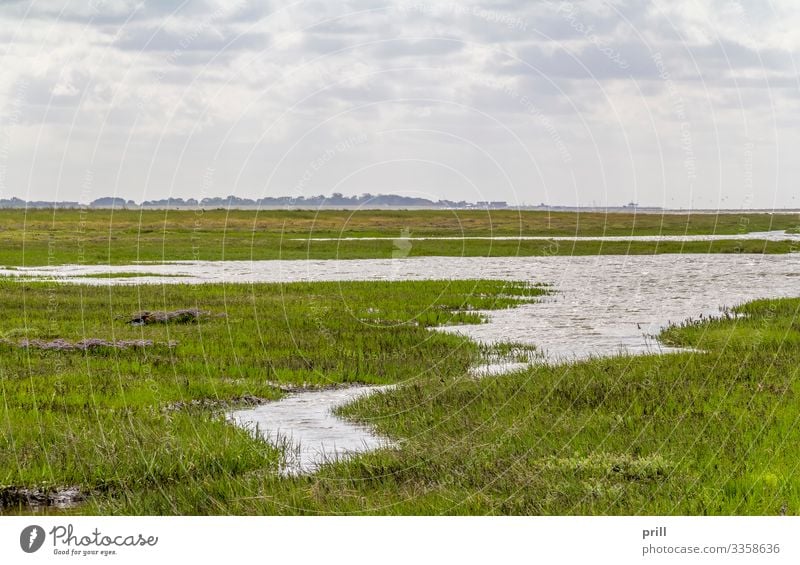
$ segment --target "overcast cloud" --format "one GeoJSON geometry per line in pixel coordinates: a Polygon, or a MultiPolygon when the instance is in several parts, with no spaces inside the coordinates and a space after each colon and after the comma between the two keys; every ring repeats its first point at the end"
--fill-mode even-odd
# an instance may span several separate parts
{"type": "Polygon", "coordinates": [[[495,2],[331,1],[265,2],[240,1],[41,0],[0,2],[0,197],[89,201],[104,195],[137,200],[173,197],[241,196],[394,193],[438,198],[580,205],[637,203],[669,207],[798,207],[800,99],[797,59],[800,42],[800,9],[795,0],[546,1],[508,0],[495,2]]]}

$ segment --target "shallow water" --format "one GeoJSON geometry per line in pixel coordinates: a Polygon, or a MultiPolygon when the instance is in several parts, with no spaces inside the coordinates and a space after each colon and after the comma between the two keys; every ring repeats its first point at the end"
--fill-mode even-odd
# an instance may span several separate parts
{"type": "Polygon", "coordinates": [[[292,446],[285,451],[286,459],[282,471],[288,475],[313,472],[320,465],[354,453],[367,451],[391,445],[390,441],[373,434],[368,427],[343,420],[333,415],[333,410],[358,398],[389,387],[376,387],[363,386],[329,390],[293,393],[280,400],[253,408],[232,412],[229,416],[234,423],[256,432],[276,446],[287,442],[292,446]]]}
{"type": "MultiPolygon", "coordinates": [[[[461,258],[441,257],[374,260],[324,261],[192,262],[108,267],[75,266],[21,269],[12,273],[25,277],[38,276],[88,284],[197,283],[226,282],[286,282],[306,280],[397,280],[490,278],[552,284],[553,294],[534,304],[526,304],[512,309],[488,312],[489,324],[440,329],[466,335],[481,342],[516,341],[536,345],[543,360],[556,362],[623,353],[633,354],[672,351],[659,345],[652,336],[669,323],[718,313],[720,308],[759,298],[800,296],[800,255],[710,255],[461,258]],[[182,278],[115,279],[106,277],[94,279],[68,279],[76,275],[137,272],[186,276],[182,278]]],[[[290,438],[299,448],[297,461],[290,465],[289,472],[311,471],[322,461],[386,444],[366,428],[336,419],[329,410],[373,389],[366,387],[292,395],[280,401],[236,413],[236,422],[256,421],[263,436],[275,442],[279,434],[290,438]]],[[[495,367],[476,370],[476,374],[487,376],[498,373],[495,367]]]]}
{"type": "Polygon", "coordinates": [[[510,241],[562,241],[569,242],[588,241],[611,242],[685,242],[708,241],[739,241],[752,240],[781,241],[800,241],[800,234],[787,233],[784,229],[765,232],[751,232],[739,234],[683,235],[610,236],[464,236],[402,236],[387,237],[383,236],[363,237],[326,237],[292,238],[293,241],[377,241],[386,240],[395,241],[399,240],[416,241],[439,240],[454,240],[458,241],[471,240],[510,241]]]}

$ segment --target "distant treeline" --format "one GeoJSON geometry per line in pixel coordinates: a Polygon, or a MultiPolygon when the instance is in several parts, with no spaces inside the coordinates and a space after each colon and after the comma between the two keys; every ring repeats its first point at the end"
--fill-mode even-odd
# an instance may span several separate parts
{"type": "Polygon", "coordinates": [[[236,208],[259,207],[299,207],[303,208],[330,207],[405,207],[438,208],[506,208],[508,203],[498,201],[473,203],[465,201],[437,200],[391,194],[381,195],[363,194],[359,196],[346,196],[339,193],[335,193],[330,196],[292,197],[287,196],[252,199],[234,196],[197,199],[169,198],[157,200],[148,200],[141,203],[117,197],[107,197],[99,198],[86,205],[77,202],[67,201],[50,202],[46,201],[26,201],[18,198],[0,199],[0,208],[79,208],[85,206],[96,208],[132,209],[147,208],[236,208]]]}

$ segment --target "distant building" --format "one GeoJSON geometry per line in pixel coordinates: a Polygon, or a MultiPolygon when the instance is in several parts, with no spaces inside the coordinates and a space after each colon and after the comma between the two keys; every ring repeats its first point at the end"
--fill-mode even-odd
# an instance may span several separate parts
{"type": "Polygon", "coordinates": [[[476,207],[483,208],[490,208],[494,209],[501,208],[507,208],[508,206],[507,201],[480,201],[476,203],[476,207]]]}

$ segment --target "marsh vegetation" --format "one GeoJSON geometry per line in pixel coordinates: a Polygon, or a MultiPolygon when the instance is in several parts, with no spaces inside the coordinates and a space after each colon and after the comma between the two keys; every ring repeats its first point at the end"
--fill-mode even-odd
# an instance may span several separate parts
{"type": "Polygon", "coordinates": [[[736,308],[726,317],[671,326],[662,333],[663,342],[694,351],[660,356],[621,356],[564,364],[539,364],[507,375],[476,378],[469,372],[486,353],[522,355],[517,345],[486,350],[464,337],[428,330],[440,324],[481,323],[484,311],[538,299],[546,290],[524,284],[495,281],[426,281],[387,283],[296,283],[285,285],[187,285],[116,287],[96,291],[80,286],[2,282],[4,339],[82,339],[91,336],[178,342],[173,348],[48,351],[0,344],[0,371],[3,393],[0,475],[7,501],[24,488],[41,494],[75,487],[87,498],[78,511],[133,514],[442,513],[487,514],[793,514],[800,511],[796,458],[791,448],[800,440],[795,403],[800,362],[799,299],[759,301],[736,308]],[[392,447],[326,465],[313,475],[285,477],[280,474],[281,451],[225,421],[221,408],[269,401],[284,394],[280,385],[330,386],[350,383],[400,383],[395,389],[366,397],[339,410],[341,416],[365,423],[395,441],[392,447]],[[192,308],[228,314],[191,323],[131,326],[125,316],[142,310],[171,311],[192,308]]]}
{"type": "Polygon", "coordinates": [[[0,210],[0,265],[127,264],[138,261],[393,258],[399,256],[525,256],[684,253],[786,253],[797,249],[789,242],[748,240],[704,242],[614,242],[498,241],[476,240],[426,241],[404,241],[404,237],[436,236],[453,237],[495,236],[624,236],[742,234],[775,230],[799,230],[800,220],[796,214],[649,214],[549,212],[505,210],[324,211],[160,210],[138,211],[115,210],[0,210]],[[306,241],[314,238],[385,237],[389,240],[333,241],[306,241]]]}

